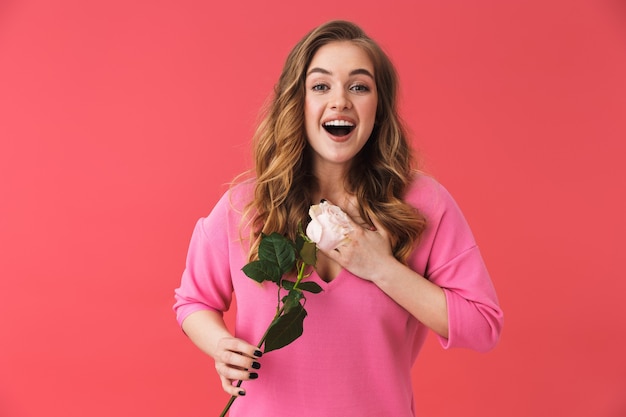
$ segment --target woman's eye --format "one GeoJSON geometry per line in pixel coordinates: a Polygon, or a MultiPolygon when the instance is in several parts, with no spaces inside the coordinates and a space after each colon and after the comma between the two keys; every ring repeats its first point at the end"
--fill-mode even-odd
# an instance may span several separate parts
{"type": "Polygon", "coordinates": [[[365,92],[370,91],[369,87],[365,85],[361,84],[356,84],[351,87],[351,90],[358,92],[365,92]]]}
{"type": "Polygon", "coordinates": [[[316,84],[312,86],[312,90],[315,91],[326,91],[328,88],[328,86],[323,84],[316,84]]]}

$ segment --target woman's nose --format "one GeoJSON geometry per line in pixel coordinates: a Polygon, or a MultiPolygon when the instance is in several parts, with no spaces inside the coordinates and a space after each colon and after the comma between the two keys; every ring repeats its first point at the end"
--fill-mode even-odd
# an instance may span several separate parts
{"type": "Polygon", "coordinates": [[[331,98],[331,107],[337,111],[341,111],[352,106],[348,96],[346,91],[342,89],[335,89],[334,93],[331,98]]]}

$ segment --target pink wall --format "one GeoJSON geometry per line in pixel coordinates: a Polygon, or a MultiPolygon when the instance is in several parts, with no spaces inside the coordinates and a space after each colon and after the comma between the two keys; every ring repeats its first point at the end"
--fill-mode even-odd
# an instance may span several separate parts
{"type": "Polygon", "coordinates": [[[414,370],[416,397],[424,416],[526,417],[530,416],[615,417],[626,415],[625,274],[618,264],[625,246],[626,10],[617,0],[445,1],[318,1],[310,4],[283,6],[284,1],[229,1],[214,7],[211,1],[3,1],[0,7],[0,417],[217,416],[225,401],[210,359],[200,354],[177,329],[171,307],[195,219],[208,213],[229,180],[249,164],[249,141],[258,109],[273,86],[288,50],[308,29],[330,18],[352,18],[382,43],[397,64],[403,85],[402,108],[428,169],[452,191],[468,218],[494,278],[507,318],[500,346],[490,354],[442,350],[431,337],[414,370]]]}

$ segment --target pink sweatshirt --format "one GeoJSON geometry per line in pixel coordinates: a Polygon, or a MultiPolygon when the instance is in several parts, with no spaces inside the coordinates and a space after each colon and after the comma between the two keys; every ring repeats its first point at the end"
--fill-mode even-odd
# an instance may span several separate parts
{"type": "MultiPolygon", "coordinates": [[[[246,396],[238,398],[231,407],[230,416],[280,417],[284,416],[315,417],[414,417],[415,409],[411,379],[411,368],[426,338],[428,329],[374,285],[344,270],[332,282],[326,283],[315,273],[307,279],[317,282],[325,291],[307,295],[304,334],[290,345],[263,355],[258,379],[244,382],[246,396]]],[[[439,338],[443,348],[463,347],[485,352],[494,347],[499,338],[503,317],[495,291],[471,232],[460,210],[448,192],[432,178],[421,175],[416,177],[405,199],[427,218],[427,227],[409,261],[411,268],[445,290],[449,320],[449,339],[439,338]]],[[[175,292],[175,309],[180,325],[191,312],[206,309],[222,312],[228,309],[235,292],[237,305],[236,336],[256,345],[272,319],[277,303],[277,286],[272,283],[258,284],[240,271],[247,261],[247,231],[239,231],[242,208],[251,197],[252,185],[239,185],[222,197],[208,217],[199,220],[194,230],[180,287],[175,292]]]]}

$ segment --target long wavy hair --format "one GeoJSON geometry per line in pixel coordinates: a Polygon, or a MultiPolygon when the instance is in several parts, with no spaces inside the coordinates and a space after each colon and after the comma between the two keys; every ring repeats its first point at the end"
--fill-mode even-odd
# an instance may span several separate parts
{"type": "Polygon", "coordinates": [[[255,186],[253,199],[245,209],[244,219],[248,219],[251,233],[249,259],[256,259],[261,233],[278,232],[292,239],[297,235],[299,223],[304,228],[309,220],[308,211],[318,184],[312,170],[312,152],[305,133],[304,114],[306,72],[317,50],[323,45],[337,41],[348,41],[364,49],[373,63],[378,99],[375,124],[369,139],[354,159],[346,179],[346,189],[357,197],[361,217],[371,225],[374,218],[389,232],[394,256],[404,264],[425,226],[425,218],[402,199],[413,176],[413,160],[405,129],[398,115],[396,106],[398,82],[393,64],[379,46],[357,25],[346,21],[331,21],[316,28],[303,37],[290,52],[274,90],[274,94],[254,135],[255,186]]]}

